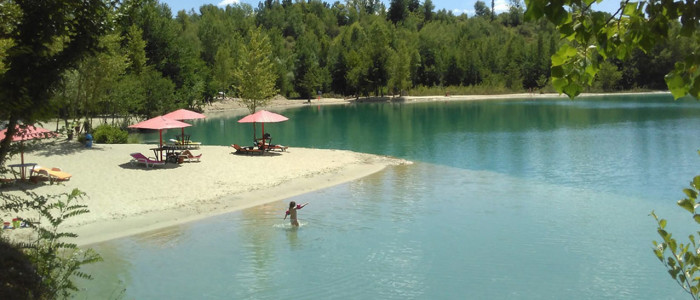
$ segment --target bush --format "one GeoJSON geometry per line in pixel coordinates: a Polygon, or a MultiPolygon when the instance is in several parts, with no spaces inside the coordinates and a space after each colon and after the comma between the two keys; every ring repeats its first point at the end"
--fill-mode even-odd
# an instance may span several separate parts
{"type": "Polygon", "coordinates": [[[128,137],[128,132],[117,127],[105,124],[104,124],[95,128],[93,135],[94,143],[113,144],[122,144],[127,143],[128,137]]]}

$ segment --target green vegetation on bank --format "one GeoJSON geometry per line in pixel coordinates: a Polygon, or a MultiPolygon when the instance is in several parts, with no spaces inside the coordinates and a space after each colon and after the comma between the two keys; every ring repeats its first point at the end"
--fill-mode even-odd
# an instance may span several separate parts
{"type": "MultiPolygon", "coordinates": [[[[475,16],[457,15],[445,10],[435,10],[432,1],[392,0],[388,8],[378,1],[353,1],[328,3],[319,1],[262,1],[255,7],[242,3],[224,8],[206,4],[196,11],[173,13],[167,5],[154,0],[127,0],[105,11],[107,29],[97,37],[97,51],[83,57],[59,74],[60,78],[51,86],[49,114],[62,119],[67,128],[74,120],[98,116],[127,122],[136,118],[152,117],[182,107],[196,109],[225,95],[246,98],[249,75],[241,72],[249,65],[251,34],[256,34],[268,44],[263,58],[270,63],[264,68],[274,86],[265,88],[265,94],[275,91],[288,98],[315,98],[318,94],[349,97],[442,94],[487,94],[554,90],[550,81],[551,56],[565,43],[555,26],[545,20],[525,21],[523,5],[519,0],[512,0],[508,11],[494,16],[484,2],[477,2],[475,16]]],[[[597,57],[600,67],[588,91],[614,91],[635,89],[666,90],[664,75],[673,70],[675,60],[693,47],[690,39],[673,34],[648,49],[629,49],[626,60],[597,57]]],[[[19,17],[21,11],[8,4],[1,9],[4,16],[19,17]]],[[[13,38],[2,38],[0,47],[11,47],[13,38]]],[[[671,32],[681,31],[680,22],[670,22],[671,32]]],[[[0,71],[8,66],[3,60],[0,71]]],[[[6,24],[5,29],[12,30],[12,24],[6,24]]]]}

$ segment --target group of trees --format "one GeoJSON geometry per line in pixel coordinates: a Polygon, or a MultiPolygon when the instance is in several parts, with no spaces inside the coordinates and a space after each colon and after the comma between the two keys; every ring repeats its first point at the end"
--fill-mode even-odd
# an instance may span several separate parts
{"type": "MultiPolygon", "coordinates": [[[[519,0],[511,0],[509,11],[495,15],[484,2],[477,1],[475,16],[455,15],[448,10],[436,10],[430,0],[392,0],[387,10],[380,1],[362,0],[329,3],[318,1],[265,0],[256,8],[243,4],[221,8],[206,4],[197,11],[178,11],[174,17],[168,6],[155,0],[124,0],[103,13],[108,28],[95,37],[99,51],[81,58],[74,67],[65,69],[47,97],[50,101],[50,114],[64,120],[67,128],[77,118],[100,116],[129,121],[129,117],[151,117],[179,107],[196,108],[223,95],[240,96],[246,76],[239,76],[247,66],[246,45],[260,38],[265,39],[263,56],[267,59],[266,72],[257,72],[275,83],[269,90],[290,98],[313,98],[319,93],[338,96],[378,96],[408,93],[415,88],[470,86],[492,87],[499,92],[542,89],[549,84],[551,57],[562,43],[555,27],[545,20],[524,22],[524,11],[519,0]]],[[[673,68],[674,58],[690,48],[688,40],[670,37],[647,52],[630,50],[630,58],[624,62],[611,57],[603,62],[595,87],[606,90],[641,88],[665,89],[663,76],[673,68]]],[[[18,15],[8,6],[2,6],[2,16],[18,15]]],[[[4,24],[6,30],[11,30],[12,24],[4,24]]]]}

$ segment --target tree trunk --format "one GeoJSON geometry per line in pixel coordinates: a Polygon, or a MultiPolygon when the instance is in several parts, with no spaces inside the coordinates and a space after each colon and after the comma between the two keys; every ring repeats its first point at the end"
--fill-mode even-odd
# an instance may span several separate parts
{"type": "Polygon", "coordinates": [[[11,114],[7,126],[6,138],[0,141],[0,165],[5,165],[6,160],[9,153],[11,142],[12,144],[12,136],[14,136],[16,132],[16,126],[18,121],[17,117],[13,114],[11,114]]]}

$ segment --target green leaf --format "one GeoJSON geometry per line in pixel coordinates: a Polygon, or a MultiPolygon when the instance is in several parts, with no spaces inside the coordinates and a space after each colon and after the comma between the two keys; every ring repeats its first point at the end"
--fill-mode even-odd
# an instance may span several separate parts
{"type": "Polygon", "coordinates": [[[559,78],[564,77],[564,70],[562,66],[552,66],[551,69],[551,77],[555,78],[559,78]]]}
{"type": "Polygon", "coordinates": [[[659,227],[661,228],[665,228],[667,223],[668,222],[664,219],[661,219],[659,222],[659,227]]]}
{"type": "Polygon", "coordinates": [[[545,2],[544,1],[530,0],[525,0],[525,2],[527,9],[524,14],[525,20],[528,21],[533,21],[537,19],[538,19],[544,15],[544,11],[543,10],[545,2]]]}
{"type": "Polygon", "coordinates": [[[564,93],[568,95],[570,97],[569,98],[573,99],[581,93],[583,89],[582,86],[575,82],[573,82],[564,88],[564,93]]]}
{"type": "Polygon", "coordinates": [[[570,58],[574,57],[577,53],[577,49],[573,47],[568,44],[563,44],[558,51],[554,54],[553,54],[551,58],[552,62],[552,66],[559,66],[565,64],[570,58]]]}
{"type": "Polygon", "coordinates": [[[668,272],[673,279],[676,279],[677,277],[678,272],[679,274],[679,270],[673,269],[669,270],[668,271],[668,272]]]}
{"type": "Polygon", "coordinates": [[[678,205],[690,212],[693,213],[695,212],[694,205],[691,200],[687,199],[682,199],[677,202],[678,205]]]}
{"type": "Polygon", "coordinates": [[[553,77],[552,80],[552,85],[559,93],[563,93],[564,88],[568,83],[567,79],[560,77],[553,77]]]}
{"type": "Polygon", "coordinates": [[[681,98],[687,94],[689,88],[685,84],[685,82],[681,75],[677,74],[677,70],[674,70],[669,73],[664,78],[669,89],[675,99],[681,98]]]}
{"type": "MultiPolygon", "coordinates": [[[[693,178],[692,184],[696,189],[700,188],[700,176],[697,176],[693,178]]],[[[700,155],[700,150],[698,151],[699,153],[700,155]]]]}
{"type": "Polygon", "coordinates": [[[685,188],[687,189],[683,189],[683,191],[688,197],[692,199],[696,199],[697,198],[697,194],[694,190],[685,188]]]}
{"type": "Polygon", "coordinates": [[[636,15],[636,11],[637,3],[635,2],[630,2],[628,3],[627,3],[623,11],[623,15],[631,16],[636,15]]]}
{"type": "Polygon", "coordinates": [[[653,250],[658,259],[660,259],[663,263],[663,253],[662,251],[658,249],[655,249],[653,250]]]}

